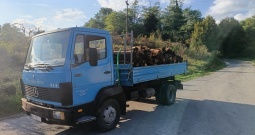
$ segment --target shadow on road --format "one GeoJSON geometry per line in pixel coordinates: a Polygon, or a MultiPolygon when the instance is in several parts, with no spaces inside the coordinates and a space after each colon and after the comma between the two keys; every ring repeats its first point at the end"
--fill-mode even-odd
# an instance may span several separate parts
{"type": "Polygon", "coordinates": [[[165,135],[173,134],[182,135],[197,135],[204,134],[208,135],[221,134],[237,134],[254,135],[255,133],[254,126],[255,128],[255,106],[253,105],[210,100],[198,100],[178,98],[172,106],[157,105],[156,99],[141,99],[135,102],[132,101],[132,106],[128,110],[127,114],[121,118],[119,125],[114,130],[104,133],[99,132],[93,122],[88,123],[75,127],[71,127],[56,125],[49,125],[33,121],[28,117],[23,117],[0,121],[0,134],[17,134],[24,135],[28,134],[43,135],[51,135],[55,134],[60,135],[84,135],[82,134],[94,135],[98,134],[113,135],[147,134],[165,135]]]}
{"type": "Polygon", "coordinates": [[[255,123],[255,107],[254,105],[234,103],[218,101],[210,100],[194,100],[182,99],[185,100],[189,100],[181,120],[177,134],[182,135],[190,134],[188,135],[207,134],[243,134],[250,135],[255,134],[255,129],[254,131],[255,123]]]}
{"type": "Polygon", "coordinates": [[[242,74],[247,73],[247,74],[254,73],[255,73],[255,72],[246,72],[238,71],[240,72],[236,71],[231,71],[223,70],[225,71],[221,70],[223,71],[216,71],[218,72],[231,73],[238,73],[242,74]]]}
{"type": "MultiPolygon", "coordinates": [[[[169,106],[157,105],[156,101],[151,99],[147,99],[139,100],[138,104],[147,103],[155,106],[151,107],[151,111],[145,111],[139,108],[135,110],[129,110],[126,115],[122,117],[120,123],[117,128],[113,130],[103,134],[114,134],[118,135],[131,134],[169,134],[175,132],[175,134],[182,135],[186,135],[187,134],[191,135],[204,134],[255,134],[255,129],[254,131],[255,123],[255,106],[246,104],[232,103],[219,101],[207,100],[202,100],[182,99],[178,98],[175,105],[169,106]]],[[[95,134],[102,134],[95,128],[94,124],[89,123],[78,127],[68,129],[58,133],[58,135],[95,134]]]]}

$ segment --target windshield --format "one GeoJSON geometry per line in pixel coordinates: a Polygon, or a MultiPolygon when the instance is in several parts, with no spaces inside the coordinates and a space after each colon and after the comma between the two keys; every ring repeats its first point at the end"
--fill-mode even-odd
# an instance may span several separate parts
{"type": "Polygon", "coordinates": [[[68,31],[63,31],[61,32],[52,33],[44,35],[43,35],[33,38],[28,53],[26,61],[26,65],[33,66],[40,65],[59,66],[63,66],[65,62],[66,52],[68,44],[70,32],[68,31]]]}

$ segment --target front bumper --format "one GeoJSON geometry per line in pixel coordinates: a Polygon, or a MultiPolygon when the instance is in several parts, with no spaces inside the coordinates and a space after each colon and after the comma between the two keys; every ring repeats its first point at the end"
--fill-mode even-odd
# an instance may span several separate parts
{"type": "Polygon", "coordinates": [[[73,125],[74,123],[72,115],[73,114],[71,110],[65,109],[51,108],[38,105],[28,102],[27,99],[23,98],[21,99],[22,103],[22,107],[26,112],[29,115],[33,114],[34,115],[41,117],[41,121],[50,124],[54,124],[69,125],[73,125]],[[56,119],[53,116],[53,112],[55,111],[59,111],[64,113],[64,120],[56,119]]]}

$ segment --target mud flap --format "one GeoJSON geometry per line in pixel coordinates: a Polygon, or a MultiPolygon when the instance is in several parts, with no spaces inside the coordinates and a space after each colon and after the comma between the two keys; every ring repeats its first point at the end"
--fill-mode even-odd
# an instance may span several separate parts
{"type": "Polygon", "coordinates": [[[175,79],[174,84],[176,88],[176,89],[180,89],[183,90],[183,85],[180,80],[176,80],[175,79]]]}

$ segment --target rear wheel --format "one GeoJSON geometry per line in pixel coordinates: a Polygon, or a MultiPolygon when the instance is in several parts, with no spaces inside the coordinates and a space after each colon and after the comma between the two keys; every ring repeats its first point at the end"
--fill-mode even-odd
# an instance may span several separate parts
{"type": "Polygon", "coordinates": [[[109,99],[105,101],[104,102],[100,107],[98,113],[97,120],[97,124],[99,129],[104,132],[108,131],[114,128],[115,128],[118,123],[120,119],[120,108],[119,104],[116,100],[112,99],[109,99]]]}
{"type": "Polygon", "coordinates": [[[176,97],[176,90],[175,86],[169,83],[165,83],[161,85],[158,89],[156,93],[156,99],[158,102],[159,103],[165,105],[170,105],[174,104],[176,97]]]}
{"type": "Polygon", "coordinates": [[[157,87],[156,90],[155,95],[156,101],[160,104],[161,103],[160,98],[161,92],[160,88],[161,90],[161,85],[157,87]]]}

